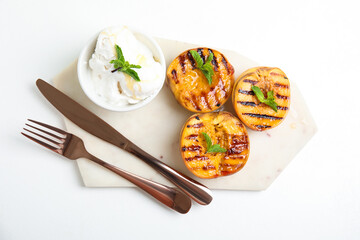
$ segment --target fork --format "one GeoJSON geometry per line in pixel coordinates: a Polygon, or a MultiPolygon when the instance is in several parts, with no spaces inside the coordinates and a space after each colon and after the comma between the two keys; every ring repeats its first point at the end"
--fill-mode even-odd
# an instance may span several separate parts
{"type": "Polygon", "coordinates": [[[94,156],[87,151],[82,140],[78,137],[61,129],[34,120],[28,119],[31,122],[41,126],[44,128],[49,129],[59,134],[60,135],[54,134],[38,127],[36,127],[26,123],[25,125],[49,136],[37,133],[26,128],[22,128],[26,131],[29,132],[38,137],[39,138],[33,137],[23,132],[21,132],[24,136],[49,149],[71,160],[75,160],[79,158],[86,158],[106,168],[124,178],[140,188],[168,207],[180,213],[185,214],[191,209],[191,201],[189,197],[182,192],[175,188],[169,187],[141,177],[121,169],[102,160],[94,156]],[[57,140],[56,141],[48,137],[50,136],[57,140]],[[51,144],[47,143],[41,140],[45,140],[51,144]]]}

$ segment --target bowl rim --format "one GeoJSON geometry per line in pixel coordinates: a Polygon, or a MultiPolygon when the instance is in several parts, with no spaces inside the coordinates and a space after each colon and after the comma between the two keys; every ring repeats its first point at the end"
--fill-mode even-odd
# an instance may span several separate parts
{"type": "MultiPolygon", "coordinates": [[[[101,107],[108,110],[116,112],[125,112],[135,110],[140,108],[146,105],[152,101],[159,93],[163,87],[166,77],[166,63],[164,54],[161,48],[154,38],[145,32],[129,26],[125,25],[118,25],[116,26],[111,26],[104,28],[96,33],[95,35],[88,40],[82,49],[78,58],[77,63],[77,75],[81,88],[85,94],[92,102],[101,107]],[[162,83],[160,87],[150,96],[143,100],[137,103],[119,107],[109,105],[104,102],[100,101],[87,91],[85,86],[83,86],[87,83],[83,79],[87,76],[84,76],[83,71],[89,71],[82,68],[88,67],[89,61],[91,57],[94,52],[99,34],[103,31],[110,28],[114,28],[117,27],[125,27],[129,29],[134,35],[142,35],[155,48],[153,49],[150,49],[154,56],[155,55],[159,55],[159,62],[162,67],[162,83]],[[90,50],[92,50],[89,58],[85,60],[85,57],[90,50]],[[94,49],[88,49],[92,45],[94,45],[94,49]],[[158,54],[154,54],[154,49],[158,52],[158,54]]],[[[142,40],[138,40],[144,44],[145,44],[142,40]]]]}

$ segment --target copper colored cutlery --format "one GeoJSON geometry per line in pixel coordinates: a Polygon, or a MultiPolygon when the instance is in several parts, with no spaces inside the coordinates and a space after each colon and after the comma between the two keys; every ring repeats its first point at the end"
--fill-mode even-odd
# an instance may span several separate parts
{"type": "Polygon", "coordinates": [[[82,140],[78,137],[72,134],[55,127],[36,121],[28,119],[32,124],[36,124],[36,126],[26,124],[31,130],[24,128],[25,131],[31,133],[31,135],[22,132],[23,135],[43,146],[71,160],[75,160],[79,158],[86,158],[106,168],[131,182],[148,193],[162,203],[180,213],[187,213],[191,207],[191,202],[190,198],[178,189],[169,187],[152,181],[141,177],[123,170],[104,161],[94,156],[87,151],[82,140]],[[53,133],[49,131],[50,129],[53,133]]]}
{"type": "Polygon", "coordinates": [[[117,167],[105,162],[89,153],[85,148],[83,141],[78,137],[65,131],[43,123],[28,119],[32,124],[25,124],[29,127],[24,129],[27,133],[22,132],[23,135],[43,146],[69,159],[74,160],[82,157],[90,160],[106,168],[131,182],[148,193],[162,203],[180,213],[187,213],[191,207],[191,198],[200,204],[205,205],[209,204],[212,200],[211,192],[207,187],[179,172],[147,153],[137,146],[100,118],[57,89],[43,80],[38,79],[35,84],[48,101],[66,117],[81,128],[97,137],[133,154],[153,168],[179,188],[179,189],[166,186],[141,177],[123,170],[117,167]]]}
{"type": "Polygon", "coordinates": [[[48,83],[40,79],[37,79],[36,84],[40,91],[51,104],[57,109],[67,118],[87,132],[124,150],[134,155],[142,160],[161,174],[183,191],[187,195],[200,204],[205,205],[209,204],[212,200],[211,192],[207,187],[196,181],[177,171],[149,154],[133,143],[115,129],[100,118],[63,93],[48,83]]]}

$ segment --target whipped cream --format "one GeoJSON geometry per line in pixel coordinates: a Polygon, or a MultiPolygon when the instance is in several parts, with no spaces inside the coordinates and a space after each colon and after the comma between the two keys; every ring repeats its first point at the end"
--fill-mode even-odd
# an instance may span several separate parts
{"type": "Polygon", "coordinates": [[[112,106],[119,107],[138,103],[154,94],[162,87],[163,81],[163,69],[160,63],[155,60],[153,54],[150,49],[137,39],[127,27],[112,27],[104,30],[99,34],[95,50],[88,64],[92,70],[91,79],[93,93],[104,102],[112,106]],[[131,68],[138,73],[140,81],[136,81],[127,74],[119,71],[111,72],[114,68],[110,61],[117,58],[115,47],[116,43],[121,48],[125,59],[131,64],[140,65],[140,69],[131,68]]]}

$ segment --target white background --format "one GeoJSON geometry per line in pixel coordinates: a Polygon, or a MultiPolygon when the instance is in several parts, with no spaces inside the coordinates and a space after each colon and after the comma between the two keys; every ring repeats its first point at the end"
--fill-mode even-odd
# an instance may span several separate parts
{"type": "Polygon", "coordinates": [[[360,76],[360,16],[357,1],[248,1],[197,1],[193,0],[169,1],[104,1],[45,1],[20,1],[0,0],[0,104],[1,108],[0,127],[0,240],[85,239],[324,239],[360,239],[360,158],[358,153],[360,128],[359,86],[360,76]],[[300,88],[317,123],[319,130],[317,134],[289,165],[269,189],[263,192],[214,191],[214,201],[206,207],[195,204],[187,215],[181,215],[167,209],[151,199],[137,189],[91,189],[83,187],[75,162],[68,161],[32,143],[19,134],[27,118],[33,118],[63,127],[60,114],[39,94],[34,83],[38,77],[49,80],[74,60],[87,40],[105,26],[127,24],[157,36],[234,50],[264,65],[280,67],[300,88]]]}

